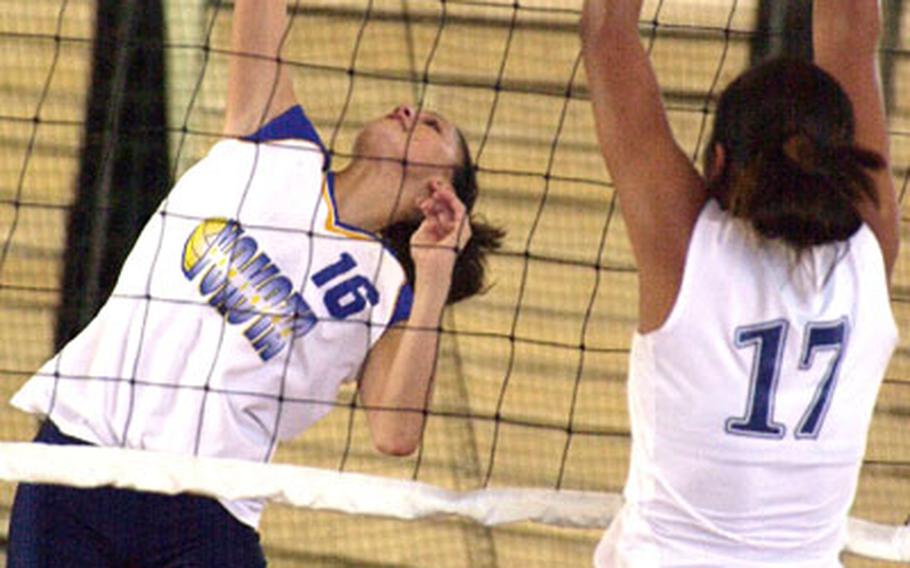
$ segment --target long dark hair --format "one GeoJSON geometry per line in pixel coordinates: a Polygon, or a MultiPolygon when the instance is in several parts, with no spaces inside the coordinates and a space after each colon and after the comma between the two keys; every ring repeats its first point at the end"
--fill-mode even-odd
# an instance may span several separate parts
{"type": "Polygon", "coordinates": [[[705,172],[710,175],[709,192],[729,213],[748,221],[761,236],[770,239],[780,239],[798,251],[820,244],[848,239],[863,223],[856,205],[866,198],[877,205],[877,196],[870,172],[884,168],[884,159],[876,153],[857,147],[854,142],[854,116],[849,98],[833,77],[812,63],[790,58],[779,58],[757,66],[736,79],[720,96],[712,135],[705,156],[705,172]],[[715,173],[714,154],[717,146],[723,148],[725,159],[721,171],[715,173]]]}
{"type": "MultiPolygon", "coordinates": [[[[478,196],[478,187],[476,171],[467,142],[461,131],[456,130],[462,160],[460,164],[454,168],[451,181],[457,195],[464,205],[469,216],[472,235],[465,247],[459,254],[454,266],[447,304],[452,304],[485,291],[486,255],[500,248],[505,233],[502,229],[489,224],[472,212],[478,196]]],[[[421,221],[403,221],[391,225],[382,230],[381,234],[386,243],[393,251],[405,270],[409,282],[413,285],[415,272],[413,259],[410,252],[410,239],[419,226],[421,221]]]]}

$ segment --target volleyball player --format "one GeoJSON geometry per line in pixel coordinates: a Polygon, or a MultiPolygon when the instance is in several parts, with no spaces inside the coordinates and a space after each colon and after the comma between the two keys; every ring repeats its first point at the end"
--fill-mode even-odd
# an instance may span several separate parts
{"type": "MultiPolygon", "coordinates": [[[[300,434],[332,408],[341,381],[357,378],[375,447],[386,454],[411,454],[421,438],[435,368],[441,312],[446,304],[474,295],[483,288],[484,255],[499,244],[502,232],[470,218],[478,189],[467,146],[457,127],[440,116],[403,105],[367,125],[357,136],[351,164],[334,175],[319,137],[295,98],[288,72],[277,57],[288,25],[285,0],[236,0],[234,16],[224,139],[182,177],[140,236],[122,270],[114,294],[87,328],[39,371],[14,397],[15,406],[47,418],[36,441],[55,444],[89,444],[265,461],[272,456],[277,442],[300,434]]],[[[257,500],[227,501],[182,495],[173,497],[106,488],[89,490],[22,484],[18,489],[11,520],[9,562],[11,567],[65,566],[260,566],[265,564],[256,529],[264,503],[257,500]]]]}
{"type": "Polygon", "coordinates": [[[877,0],[816,0],[814,6],[814,63],[785,59],[771,61],[741,74],[720,96],[702,178],[673,140],[654,74],[637,32],[642,0],[585,0],[581,34],[598,138],[619,197],[639,271],[639,325],[632,344],[628,387],[632,436],[631,462],[622,509],[597,547],[595,565],[607,567],[835,567],[839,561],[877,392],[897,338],[889,301],[889,279],[898,251],[897,203],[888,168],[888,144],[876,64],[880,17],[877,0]]]}

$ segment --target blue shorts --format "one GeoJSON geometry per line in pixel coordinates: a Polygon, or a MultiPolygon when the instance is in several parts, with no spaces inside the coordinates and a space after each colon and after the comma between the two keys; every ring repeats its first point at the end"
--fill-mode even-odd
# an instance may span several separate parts
{"type": "MultiPolygon", "coordinates": [[[[8,555],[8,568],[72,568],[217,567],[264,567],[266,563],[256,531],[236,519],[214,499],[189,495],[171,496],[112,488],[85,489],[23,483],[18,486],[10,520],[8,555]]],[[[51,422],[45,422],[34,441],[62,445],[89,445],[85,442],[62,434],[51,422]]]]}

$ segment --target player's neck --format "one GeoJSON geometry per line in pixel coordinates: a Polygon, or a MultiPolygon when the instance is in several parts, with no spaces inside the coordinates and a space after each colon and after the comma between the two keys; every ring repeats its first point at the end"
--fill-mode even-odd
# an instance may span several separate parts
{"type": "Polygon", "coordinates": [[[402,169],[396,164],[367,165],[355,162],[335,174],[335,199],[340,219],[346,223],[376,233],[390,224],[396,199],[402,184],[402,169]]]}

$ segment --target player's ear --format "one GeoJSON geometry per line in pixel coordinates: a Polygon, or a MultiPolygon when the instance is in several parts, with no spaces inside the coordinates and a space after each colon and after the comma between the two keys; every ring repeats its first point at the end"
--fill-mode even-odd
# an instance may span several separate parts
{"type": "Polygon", "coordinates": [[[719,178],[723,171],[726,164],[726,149],[719,143],[715,143],[706,151],[710,153],[709,158],[706,162],[706,170],[704,174],[706,180],[709,186],[719,178]]]}

